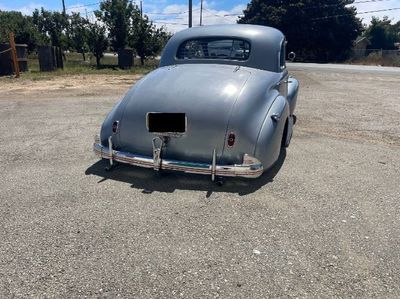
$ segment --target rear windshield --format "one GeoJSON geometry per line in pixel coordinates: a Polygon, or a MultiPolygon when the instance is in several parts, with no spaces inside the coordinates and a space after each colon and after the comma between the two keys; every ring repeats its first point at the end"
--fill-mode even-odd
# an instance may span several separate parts
{"type": "Polygon", "coordinates": [[[215,59],[238,60],[248,60],[250,53],[250,43],[246,41],[238,39],[224,38],[204,38],[202,39],[194,39],[183,42],[180,46],[178,50],[177,57],[179,59],[215,59]]]}

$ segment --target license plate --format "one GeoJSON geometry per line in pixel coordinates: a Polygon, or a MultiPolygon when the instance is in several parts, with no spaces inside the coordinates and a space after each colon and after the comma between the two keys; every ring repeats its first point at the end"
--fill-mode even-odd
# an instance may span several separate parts
{"type": "Polygon", "coordinates": [[[187,118],[185,113],[159,113],[153,112],[147,114],[147,119],[146,119],[148,131],[152,133],[156,133],[163,134],[163,133],[182,134],[186,133],[187,122],[187,118]]]}

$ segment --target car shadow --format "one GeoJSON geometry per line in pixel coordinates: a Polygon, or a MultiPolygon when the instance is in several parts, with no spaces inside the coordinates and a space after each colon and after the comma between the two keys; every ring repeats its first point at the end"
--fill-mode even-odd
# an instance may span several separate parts
{"type": "Polygon", "coordinates": [[[201,175],[186,174],[175,172],[156,172],[151,169],[146,169],[124,164],[119,164],[111,171],[104,170],[108,165],[108,160],[100,160],[88,168],[85,172],[86,175],[94,175],[101,178],[97,183],[101,183],[107,180],[114,180],[130,184],[132,188],[141,189],[142,193],[149,194],[153,192],[173,193],[176,190],[190,190],[203,191],[207,192],[205,197],[209,197],[214,193],[222,192],[231,193],[236,193],[241,196],[253,193],[267,184],[272,182],[284,163],[286,156],[286,149],[282,149],[277,162],[258,179],[228,178],[224,178],[222,186],[212,181],[210,177],[201,175]]]}

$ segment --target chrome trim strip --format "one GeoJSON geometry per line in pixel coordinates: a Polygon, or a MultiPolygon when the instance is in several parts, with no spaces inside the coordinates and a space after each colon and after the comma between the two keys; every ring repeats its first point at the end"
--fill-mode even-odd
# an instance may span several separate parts
{"type": "MultiPolygon", "coordinates": [[[[263,167],[260,161],[255,158],[245,154],[243,164],[227,165],[215,165],[215,176],[230,177],[259,178],[263,173],[263,167]]],[[[148,157],[115,150],[110,151],[107,147],[105,147],[98,143],[94,143],[93,150],[101,158],[115,161],[145,168],[154,168],[154,164],[153,157],[148,157]]],[[[166,160],[161,160],[161,168],[167,170],[179,171],[187,173],[209,175],[213,176],[213,164],[190,162],[186,161],[166,160]]]]}

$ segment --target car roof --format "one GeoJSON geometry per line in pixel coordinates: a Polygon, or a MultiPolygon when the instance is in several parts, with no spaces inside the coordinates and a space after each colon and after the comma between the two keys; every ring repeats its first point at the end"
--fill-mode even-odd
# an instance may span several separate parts
{"type": "Polygon", "coordinates": [[[195,27],[183,30],[177,33],[170,39],[165,48],[161,57],[160,66],[165,66],[179,64],[197,63],[230,64],[255,68],[275,72],[281,72],[279,58],[282,42],[284,42],[285,38],[281,31],[271,27],[257,25],[235,24],[217,25],[195,27]],[[180,46],[185,41],[198,38],[209,38],[227,37],[247,40],[251,45],[250,57],[245,61],[221,59],[187,59],[185,60],[177,59],[177,53],[180,46]]]}

